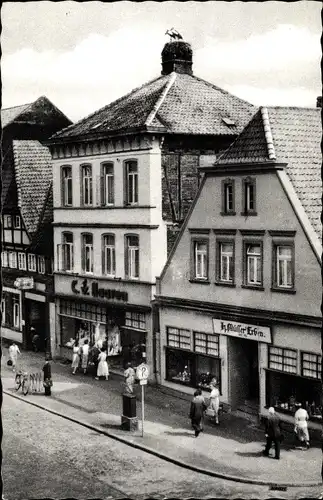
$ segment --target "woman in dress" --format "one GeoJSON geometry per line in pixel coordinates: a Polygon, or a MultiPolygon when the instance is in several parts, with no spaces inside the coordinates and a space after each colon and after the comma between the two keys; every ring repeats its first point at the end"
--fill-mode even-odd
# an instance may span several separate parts
{"type": "Polygon", "coordinates": [[[194,393],[194,397],[191,403],[189,417],[191,421],[192,426],[195,432],[195,437],[198,437],[199,433],[203,430],[203,415],[206,408],[205,401],[201,389],[197,389],[194,393]]]}
{"type": "Polygon", "coordinates": [[[219,413],[220,397],[220,392],[216,381],[214,380],[213,379],[210,385],[211,389],[210,397],[210,401],[209,408],[214,411],[214,416],[216,426],[217,425],[219,425],[219,416],[218,418],[219,413]]]}
{"type": "Polygon", "coordinates": [[[106,348],[102,348],[102,349],[98,357],[99,362],[97,371],[97,375],[96,380],[97,380],[101,377],[105,377],[106,381],[107,379],[108,381],[109,371],[107,360],[107,357],[106,348]]]}
{"type": "Polygon", "coordinates": [[[73,351],[72,366],[72,374],[75,374],[77,369],[78,369],[80,361],[80,357],[79,350],[80,350],[78,341],[76,341],[73,347],[73,351]]]}

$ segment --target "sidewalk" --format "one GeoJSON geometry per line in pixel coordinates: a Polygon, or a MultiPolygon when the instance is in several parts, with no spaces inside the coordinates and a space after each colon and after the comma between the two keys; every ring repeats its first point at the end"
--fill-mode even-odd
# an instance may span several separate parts
{"type": "MultiPolygon", "coordinates": [[[[145,412],[144,437],[141,436],[141,422],[139,422],[139,430],[133,433],[122,431],[120,427],[122,408],[122,381],[119,376],[112,374],[109,381],[96,381],[91,377],[78,374],[72,376],[70,365],[64,365],[58,362],[52,362],[53,385],[51,397],[46,397],[41,393],[28,394],[25,398],[21,392],[17,393],[28,402],[39,405],[43,408],[96,429],[103,433],[180,465],[215,476],[256,484],[271,484],[291,486],[313,486],[321,483],[321,466],[322,454],[319,447],[312,447],[309,451],[295,450],[287,435],[282,447],[280,462],[261,456],[264,445],[264,432],[256,425],[244,419],[236,417],[231,414],[222,414],[220,427],[215,427],[210,422],[205,422],[204,431],[196,440],[188,418],[189,402],[164,393],[156,386],[145,386],[145,412]]],[[[31,373],[41,371],[44,356],[23,351],[22,358],[22,367],[31,373]]],[[[13,373],[6,364],[7,350],[3,348],[2,369],[3,391],[15,395],[13,373]]],[[[137,403],[137,416],[141,419],[140,387],[136,385],[137,403]]]]}

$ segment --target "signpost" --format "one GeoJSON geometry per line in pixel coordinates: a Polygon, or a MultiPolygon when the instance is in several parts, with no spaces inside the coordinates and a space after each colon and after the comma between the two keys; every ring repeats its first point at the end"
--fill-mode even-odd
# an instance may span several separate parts
{"type": "Polygon", "coordinates": [[[142,438],[144,434],[144,386],[147,385],[147,380],[149,376],[149,367],[146,363],[142,363],[137,367],[136,371],[136,375],[140,382],[140,383],[142,390],[141,403],[142,401],[142,438]]]}

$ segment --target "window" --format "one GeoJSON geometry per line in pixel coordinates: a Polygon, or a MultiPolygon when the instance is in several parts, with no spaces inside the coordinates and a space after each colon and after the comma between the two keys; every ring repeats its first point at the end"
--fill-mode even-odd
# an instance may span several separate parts
{"type": "Polygon", "coordinates": [[[91,234],[83,234],[82,237],[82,268],[83,272],[88,273],[93,273],[93,235],[91,234]]]}
{"type": "Polygon", "coordinates": [[[294,286],[294,257],[293,253],[294,247],[291,245],[286,245],[274,244],[274,279],[273,286],[278,288],[285,289],[292,289],[294,286]]]}
{"type": "Polygon", "coordinates": [[[106,164],[102,165],[101,189],[101,205],[114,205],[114,166],[111,162],[110,164],[106,164]]]}
{"type": "Polygon", "coordinates": [[[38,272],[41,274],[45,274],[45,257],[43,256],[38,256],[38,272]]]}
{"type": "Polygon", "coordinates": [[[6,326],[12,328],[20,329],[20,298],[18,294],[8,292],[4,291],[2,298],[2,305],[3,303],[2,314],[3,314],[2,323],[6,326]]]}
{"type": "Polygon", "coordinates": [[[92,206],[93,201],[92,192],[92,169],[91,165],[85,165],[87,166],[82,166],[81,170],[82,176],[82,194],[81,198],[82,200],[82,204],[85,206],[92,206]]]}
{"type": "Polygon", "coordinates": [[[171,347],[175,347],[185,349],[191,349],[191,331],[189,330],[176,328],[174,327],[167,327],[167,345],[171,347]]]}
{"type": "Polygon", "coordinates": [[[218,247],[217,245],[218,250],[217,261],[217,281],[222,282],[228,284],[233,284],[234,280],[234,242],[230,241],[218,241],[218,247]]]}
{"type": "Polygon", "coordinates": [[[2,267],[8,267],[8,252],[6,251],[2,251],[2,267]]]}
{"type": "Polygon", "coordinates": [[[130,311],[126,311],[125,322],[125,326],[145,330],[146,328],[146,323],[145,314],[143,313],[139,313],[130,311]]]}
{"type": "Polygon", "coordinates": [[[63,206],[72,206],[72,167],[70,166],[64,166],[66,167],[62,167],[62,202],[63,206]]]}
{"type": "Polygon", "coordinates": [[[289,373],[297,373],[297,351],[295,350],[269,346],[269,368],[282,371],[289,373]]]}
{"type": "Polygon", "coordinates": [[[250,242],[244,242],[244,285],[254,287],[262,287],[262,242],[248,243],[250,242]]]}
{"type": "Polygon", "coordinates": [[[139,237],[135,235],[126,236],[126,260],[125,264],[126,276],[129,278],[139,278],[139,237]]]}
{"type": "Polygon", "coordinates": [[[103,267],[102,272],[106,275],[115,276],[116,270],[116,265],[115,242],[115,236],[111,234],[109,235],[103,235],[103,267]]]}
{"type": "Polygon", "coordinates": [[[21,227],[21,220],[19,215],[15,215],[17,216],[14,216],[14,228],[16,229],[20,229],[21,227]]]}
{"type": "Polygon", "coordinates": [[[126,204],[132,205],[138,203],[138,166],[136,161],[126,161],[125,164],[126,188],[126,204]]]}
{"type": "Polygon", "coordinates": [[[19,252],[18,255],[18,268],[22,270],[26,270],[26,254],[22,252],[19,252]]]}
{"type": "Polygon", "coordinates": [[[28,254],[28,270],[31,271],[36,272],[36,256],[33,254],[28,254]]]}
{"type": "Polygon", "coordinates": [[[194,338],[194,352],[201,353],[218,357],[219,355],[219,335],[207,334],[200,332],[193,332],[194,338]]]}
{"type": "Polygon", "coordinates": [[[248,214],[249,215],[256,215],[256,183],[255,179],[247,178],[242,181],[243,197],[243,210],[242,214],[244,215],[248,214]]]}
{"type": "Polygon", "coordinates": [[[20,310],[19,297],[14,297],[13,302],[13,326],[18,329],[20,328],[20,310]]]}
{"type": "Polygon", "coordinates": [[[208,241],[204,240],[192,240],[193,248],[193,269],[192,278],[198,280],[208,280],[208,241]]]}
{"type": "Polygon", "coordinates": [[[305,352],[301,352],[301,372],[302,376],[310,377],[312,378],[321,379],[321,362],[322,358],[321,355],[314,354],[305,352]]]}
{"type": "Polygon", "coordinates": [[[74,251],[73,242],[73,234],[67,232],[62,234],[62,239],[63,243],[62,248],[62,270],[67,271],[73,271],[74,267],[74,254],[73,249],[74,251]]]}
{"type": "Polygon", "coordinates": [[[10,215],[5,215],[4,214],[3,219],[4,228],[11,228],[12,226],[12,216],[10,215]]]}
{"type": "Polygon", "coordinates": [[[222,215],[235,215],[235,199],[234,184],[234,180],[232,179],[222,180],[222,215]]]}
{"type": "Polygon", "coordinates": [[[17,268],[17,253],[15,252],[9,252],[9,267],[12,268],[17,268]]]}

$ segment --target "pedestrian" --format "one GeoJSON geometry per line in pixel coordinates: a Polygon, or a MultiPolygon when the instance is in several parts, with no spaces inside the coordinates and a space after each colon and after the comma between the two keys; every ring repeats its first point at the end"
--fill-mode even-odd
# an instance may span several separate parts
{"type": "Polygon", "coordinates": [[[72,374],[75,374],[77,369],[78,369],[80,361],[80,350],[78,341],[76,341],[73,347],[73,351],[72,366],[72,374]]]}
{"type": "Polygon", "coordinates": [[[296,434],[298,439],[302,444],[305,442],[306,448],[309,449],[310,445],[310,441],[308,428],[308,424],[309,416],[304,404],[305,403],[302,403],[300,408],[296,411],[294,416],[295,420],[295,425],[294,430],[296,434]]]}
{"type": "Polygon", "coordinates": [[[44,380],[43,384],[45,389],[45,394],[46,396],[50,396],[51,394],[52,381],[51,372],[51,366],[48,359],[46,357],[45,363],[42,369],[44,376],[44,380]]]}
{"type": "Polygon", "coordinates": [[[195,437],[198,437],[199,433],[203,430],[202,422],[204,411],[206,410],[206,406],[204,398],[201,389],[197,389],[194,393],[194,397],[191,403],[189,416],[191,420],[192,426],[195,432],[195,437]]]}
{"type": "Polygon", "coordinates": [[[214,420],[216,425],[219,425],[219,415],[220,397],[220,393],[217,382],[213,379],[210,385],[211,389],[210,397],[209,408],[213,413],[214,411],[214,420]]]}
{"type": "Polygon", "coordinates": [[[128,361],[126,369],[124,372],[125,381],[125,385],[126,393],[132,394],[133,392],[133,388],[135,381],[135,371],[132,367],[131,363],[129,362],[128,361]]]}
{"type": "Polygon", "coordinates": [[[266,423],[265,430],[266,442],[266,446],[263,452],[264,456],[269,456],[269,452],[273,442],[275,447],[275,459],[280,459],[280,447],[282,439],[281,424],[280,420],[273,407],[270,407],[268,411],[269,413],[266,423]]]}
{"type": "Polygon", "coordinates": [[[38,352],[40,345],[39,347],[40,338],[34,327],[31,327],[30,332],[31,330],[32,340],[32,344],[34,352],[38,352]]]}
{"type": "Polygon", "coordinates": [[[98,357],[99,362],[97,370],[97,374],[96,379],[97,380],[101,377],[105,377],[106,380],[108,380],[109,374],[109,370],[107,360],[106,348],[102,348],[102,349],[98,357]]]}
{"type": "Polygon", "coordinates": [[[19,348],[15,342],[12,342],[11,346],[9,348],[9,357],[12,363],[12,368],[14,373],[15,372],[17,363],[18,355],[19,354],[21,354],[19,348]]]}
{"type": "Polygon", "coordinates": [[[85,375],[88,366],[89,352],[89,345],[88,340],[87,338],[84,342],[82,349],[81,360],[81,365],[85,375]]]}

